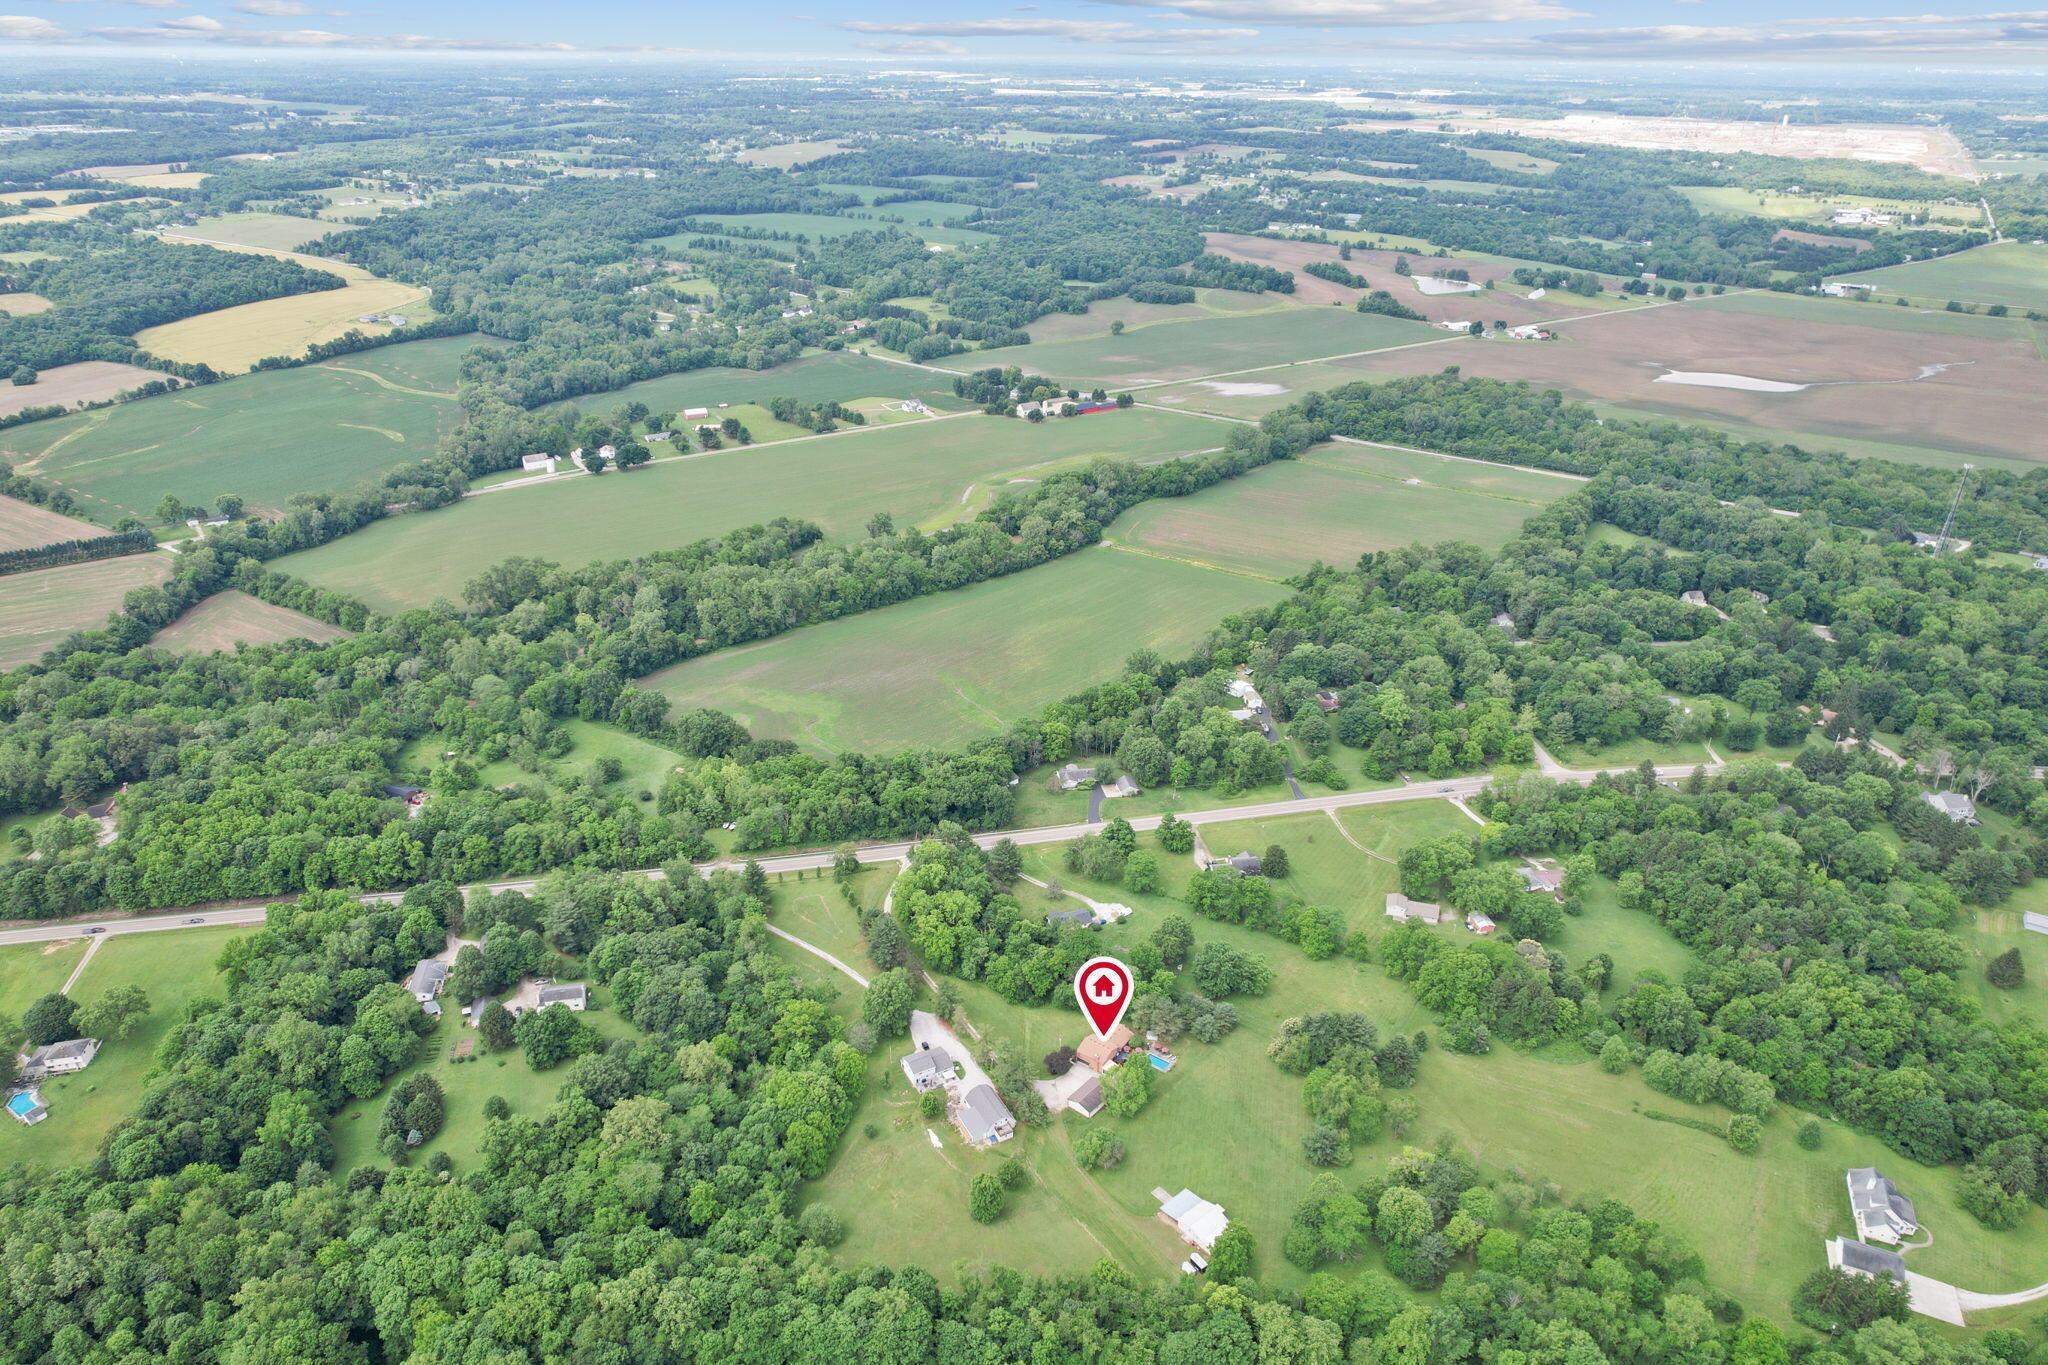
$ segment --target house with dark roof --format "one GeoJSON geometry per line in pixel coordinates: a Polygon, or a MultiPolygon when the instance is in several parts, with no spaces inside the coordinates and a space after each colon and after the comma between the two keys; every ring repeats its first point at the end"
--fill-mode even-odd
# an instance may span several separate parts
{"type": "Polygon", "coordinates": [[[980,1145],[992,1145],[1008,1139],[1014,1135],[1015,1122],[1013,1116],[992,1086],[984,1083],[971,1087],[962,1098],[959,1119],[970,1140],[980,1145]]]}
{"type": "Polygon", "coordinates": [[[1902,1284],[1907,1282],[1906,1263],[1898,1253],[1871,1246],[1851,1239],[1833,1238],[1826,1243],[1829,1267],[1835,1269],[1872,1278],[1888,1277],[1902,1284]]]}
{"type": "Polygon", "coordinates": [[[1326,714],[1332,713],[1340,709],[1341,700],[1337,693],[1327,690],[1318,690],[1315,694],[1315,700],[1320,710],[1326,714]]]}
{"type": "Polygon", "coordinates": [[[1244,875],[1262,875],[1263,865],[1259,856],[1248,851],[1239,853],[1210,865],[1227,867],[1244,875]]]}
{"type": "Polygon", "coordinates": [[[545,1009],[552,1005],[562,1005],[573,1011],[582,1012],[587,1008],[588,991],[585,983],[544,983],[538,988],[536,1009],[545,1009]]]}
{"type": "Polygon", "coordinates": [[[1893,1183],[1874,1168],[1852,1168],[1847,1171],[1847,1183],[1852,1211],[1860,1239],[1896,1243],[1917,1233],[1919,1227],[1914,1206],[1893,1183]]]}
{"type": "Polygon", "coordinates": [[[1093,928],[1097,921],[1093,911],[1084,908],[1047,912],[1046,922],[1051,925],[1064,925],[1077,928],[1093,928]]]}

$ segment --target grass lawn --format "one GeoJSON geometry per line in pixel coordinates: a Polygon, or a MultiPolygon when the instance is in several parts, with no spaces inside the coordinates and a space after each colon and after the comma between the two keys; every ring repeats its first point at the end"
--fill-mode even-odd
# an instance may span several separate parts
{"type": "Polygon", "coordinates": [[[1843,278],[1872,285],[1877,290],[1941,304],[1951,299],[1984,305],[2003,304],[2015,309],[2048,309],[2048,247],[2013,241],[1992,244],[1941,257],[1896,265],[1843,278]]]}
{"type": "Polygon", "coordinates": [[[472,340],[451,338],[419,341],[315,365],[266,372],[0,432],[0,456],[20,471],[58,482],[81,496],[86,514],[106,524],[128,514],[152,519],[161,497],[170,492],[189,504],[209,505],[223,492],[244,496],[252,510],[277,509],[294,493],[348,490],[399,464],[426,458],[461,416],[453,395],[453,370],[472,340]]]}
{"type": "Polygon", "coordinates": [[[1006,577],[805,628],[679,664],[642,681],[680,707],[709,706],[728,711],[760,736],[790,739],[815,752],[883,752],[921,746],[948,748],[1001,731],[1015,720],[1115,672],[1132,651],[1148,647],[1175,658],[1224,615],[1284,596],[1278,585],[1169,560],[1093,548],[1006,577]]]}
{"type": "MultiPolygon", "coordinates": [[[[1757,1312],[1789,1325],[1789,1288],[1822,1262],[1821,1242],[1851,1228],[1840,1172],[1849,1165],[1878,1164],[1914,1197],[1938,1242],[1913,1256],[1914,1268],[1990,1293],[2048,1279],[2048,1214],[2035,1209],[2019,1231],[1989,1234],[1954,1204],[1954,1172],[1931,1170],[1830,1122],[1821,1149],[1805,1153],[1792,1139],[1799,1116],[1786,1110],[1766,1125],[1762,1152],[1745,1158],[1707,1134],[1647,1119],[1648,1109],[1725,1124],[1726,1111],[1691,1107],[1648,1091],[1636,1073],[1608,1077],[1572,1047],[1535,1055],[1503,1047],[1479,1058],[1430,1049],[1413,1092],[1422,1114],[1407,1142],[1422,1146],[1449,1135],[1492,1171],[1557,1181],[1568,1198],[1613,1196],[1668,1226],[1705,1256],[1714,1284],[1757,1312]]],[[[1274,1069],[1264,1050],[1284,1016],[1310,1009],[1362,1009],[1387,1033],[1435,1026],[1376,965],[1306,960],[1289,944],[1230,926],[1196,920],[1197,942],[1224,941],[1268,958],[1277,973],[1268,996],[1238,1000],[1240,1030],[1213,1047],[1183,1040],[1179,1066],[1156,1081],[1152,1103],[1134,1120],[1062,1118],[1000,1150],[1024,1159],[1038,1179],[1003,1224],[1003,1260],[1031,1269],[1067,1268],[1108,1251],[1139,1274],[1168,1277],[1178,1256],[1170,1243],[1151,1245],[1152,1186],[1193,1188],[1252,1229],[1262,1278],[1285,1290],[1304,1278],[1277,1255],[1289,1214],[1315,1173],[1298,1154],[1308,1123],[1297,1080],[1274,1069]],[[1123,1137],[1130,1155],[1118,1170],[1087,1175],[1059,1159],[1084,1122],[1108,1123],[1123,1137]]],[[[948,1137],[943,1152],[932,1152],[900,1081],[878,1070],[878,1084],[816,1196],[848,1217],[851,1231],[840,1258],[951,1267],[984,1253],[965,1212],[967,1176],[980,1167],[948,1137]],[[877,1137],[864,1138],[861,1122],[876,1123],[877,1137]],[[913,1161],[921,1179],[900,1178],[913,1161]]],[[[967,1016],[992,1043],[1034,1057],[1080,1034],[1071,1009],[1016,1007],[971,983],[961,988],[967,1016]]],[[[1066,877],[1056,846],[1024,849],[1026,869],[1135,907],[1134,919],[1101,933],[1104,951],[1145,932],[1177,903],[1066,877]]],[[[1369,1173],[1403,1144],[1389,1137],[1362,1149],[1346,1176],[1369,1173]]],[[[1188,859],[1167,861],[1169,890],[1184,886],[1188,859]]],[[[1600,907],[1569,932],[1604,921],[1600,907]]],[[[1026,887],[1025,904],[1036,909],[1044,893],[1026,887]]]]}
{"type": "Polygon", "coordinates": [[[1285,295],[1204,288],[1197,288],[1194,302],[1187,304],[1141,303],[1124,296],[1092,302],[1083,313],[1054,312],[1031,322],[1026,328],[1034,344],[1109,336],[1113,323],[1124,323],[1125,335],[1148,326],[1223,317],[1240,317],[1260,313],[1293,310],[1302,306],[1285,295]]]}
{"type": "Polygon", "coordinates": [[[169,553],[148,553],[8,575],[5,592],[0,594],[0,668],[10,668],[36,659],[74,632],[105,625],[108,616],[119,608],[125,595],[134,588],[157,585],[169,577],[174,564],[169,553]]]}
{"type": "MultiPolygon", "coordinates": [[[[840,883],[827,876],[802,878],[785,875],[772,878],[772,924],[829,953],[862,974],[871,977],[879,969],[868,955],[855,910],[847,903],[840,883]]],[[[898,871],[894,865],[867,866],[852,879],[853,892],[863,906],[879,907],[898,871]]],[[[858,990],[845,976],[815,956],[785,943],[781,944],[824,971],[834,984],[858,996],[858,990]]]]}
{"type": "Polygon", "coordinates": [[[1611,744],[1584,742],[1546,746],[1558,762],[1568,768],[1613,768],[1635,765],[1648,760],[1659,766],[1708,763],[1712,761],[1705,743],[1694,741],[1677,742],[1639,736],[1611,744]]]}
{"type": "MultiPolygon", "coordinates": [[[[449,1153],[458,1171],[470,1170],[487,1121],[483,1106],[493,1094],[504,1097],[514,1116],[537,1117],[551,1104],[567,1073],[569,1062],[543,1072],[534,1072],[518,1049],[501,1055],[488,1052],[452,1002],[423,1042],[424,1058],[392,1080],[423,1071],[431,1073],[443,1088],[446,1101],[444,1128],[412,1153],[410,1163],[422,1163],[441,1150],[449,1153]],[[463,1039],[472,1040],[475,1051],[468,1059],[457,1060],[452,1053],[463,1039]]],[[[389,1087],[374,1097],[346,1105],[333,1120],[337,1176],[361,1165],[389,1165],[378,1149],[378,1129],[389,1087]]],[[[642,1037],[636,1028],[609,1009],[609,991],[593,985],[585,1018],[607,1041],[642,1037]]]]}
{"type": "Polygon", "coordinates": [[[2038,1024],[2048,1013],[2048,935],[2026,931],[2022,926],[2024,912],[2048,914],[2048,881],[2038,879],[2015,893],[2005,905],[1993,909],[1965,909],[1967,920],[1957,931],[1970,955],[1959,978],[1980,1003],[1990,1019],[2004,1024],[2026,1019],[2038,1024]],[[2025,969],[2025,985],[2011,990],[1992,987],[1984,978],[1984,969],[1992,958],[2017,946],[2025,969]]]}
{"type": "MultiPolygon", "coordinates": [[[[107,1043],[85,1071],[49,1081],[38,1087],[50,1109],[49,1118],[32,1129],[12,1122],[0,1124],[0,1168],[16,1161],[46,1167],[90,1161],[107,1133],[134,1110],[158,1046],[196,997],[224,992],[214,964],[227,940],[249,929],[229,927],[190,929],[108,937],[88,964],[71,994],[82,1006],[118,985],[141,985],[152,1008],[126,1039],[107,1043]]],[[[19,975],[5,983],[10,992],[19,986],[32,990],[43,983],[19,975]]],[[[16,1005],[10,996],[7,1011],[16,1014],[28,1001],[16,1005]]],[[[62,974],[43,991],[62,985],[62,974]]],[[[78,958],[67,952],[71,967],[78,958]]]]}
{"type": "Polygon", "coordinates": [[[573,565],[672,548],[777,516],[807,517],[839,539],[860,536],[870,515],[887,510],[903,525],[950,512],[978,484],[1028,477],[1043,467],[1101,456],[1139,460],[1212,448],[1226,435],[1213,423],[1177,414],[1137,410],[1038,424],[974,415],[865,429],[767,447],[726,450],[699,458],[662,460],[636,471],[566,479],[479,497],[427,514],[389,519],[325,546],[277,561],[283,570],[344,591],[385,610],[456,597],[462,584],[502,558],[520,553],[573,565]]]}
{"type": "MultiPolygon", "coordinates": [[[[682,755],[602,722],[571,719],[563,723],[572,743],[568,753],[541,766],[557,773],[576,772],[589,773],[596,761],[609,757],[621,762],[623,774],[603,789],[618,794],[657,793],[682,755]]],[[[402,751],[396,766],[400,775],[417,782],[424,781],[449,750],[447,741],[438,731],[415,740],[402,751]]],[[[487,787],[547,778],[548,772],[528,772],[508,758],[479,765],[478,778],[487,787]]]]}
{"type": "Polygon", "coordinates": [[[1009,365],[1083,385],[1161,384],[1326,356],[1390,348],[1442,338],[1444,334],[1423,324],[1336,308],[1299,306],[1244,316],[1165,322],[1127,329],[1121,336],[1097,336],[972,352],[943,359],[946,368],[964,371],[1009,365]]]}
{"type": "Polygon", "coordinates": [[[24,1038],[20,1025],[20,1014],[34,1001],[61,988],[84,953],[88,939],[78,938],[0,947],[0,1045],[16,1049],[24,1038]]]}
{"type": "Polygon", "coordinates": [[[1611,880],[1601,876],[1581,898],[1582,914],[1564,917],[1564,932],[1549,943],[1575,965],[1605,951],[1616,964],[1610,997],[1627,990],[1646,973],[1656,972],[1669,982],[1678,982],[1695,962],[1694,955],[1649,913],[1627,910],[1619,906],[1617,888],[1611,880]]]}
{"type": "MultiPolygon", "coordinates": [[[[638,401],[657,414],[702,406],[712,410],[711,422],[731,414],[718,411],[720,404],[761,404],[778,396],[814,403],[835,400],[853,407],[869,397],[898,401],[914,397],[938,412],[959,411],[969,406],[952,393],[951,380],[926,370],[874,359],[848,350],[809,355],[764,371],[712,367],[662,376],[602,394],[587,395],[572,401],[583,412],[606,414],[621,404],[638,401]]],[[[754,430],[757,441],[763,438],[762,430],[754,430]]]]}
{"type": "Polygon", "coordinates": [[[1571,482],[1502,468],[1334,443],[1183,498],[1150,500],[1126,513],[1109,532],[1119,546],[1268,577],[1292,576],[1318,561],[1348,568],[1365,552],[1460,539],[1492,549],[1511,539],[1530,516],[1577,487],[1571,482]]]}

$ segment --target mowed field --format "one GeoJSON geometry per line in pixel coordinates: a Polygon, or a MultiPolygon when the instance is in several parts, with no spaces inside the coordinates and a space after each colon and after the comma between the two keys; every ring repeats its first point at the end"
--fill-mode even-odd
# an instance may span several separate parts
{"type": "Polygon", "coordinates": [[[226,308],[140,331],[136,339],[145,350],[175,361],[207,364],[224,373],[240,373],[266,357],[302,355],[309,346],[357,331],[379,334],[393,330],[387,323],[360,323],[359,317],[397,312],[415,324],[432,316],[426,288],[380,278],[356,265],[284,250],[234,242],[230,233],[215,239],[166,232],[164,241],[203,244],[209,249],[246,250],[287,257],[344,279],[344,288],[298,294],[226,308]]]}
{"type": "MultiPolygon", "coordinates": [[[[1568,322],[1547,342],[1492,341],[1456,346],[1454,355],[1432,350],[1392,352],[1345,364],[1373,377],[1429,373],[1456,362],[1468,376],[1526,380],[1581,398],[1677,419],[1725,418],[1766,429],[2035,460],[2045,458],[2037,434],[2048,426],[2048,370],[2023,322],[1770,294],[1732,294],[1568,322]],[[1767,392],[1660,380],[1672,372],[1716,374],[1807,386],[1795,391],[1767,392]]],[[[1285,371],[1257,376],[1285,384],[1285,371]]]]}
{"type": "Polygon", "coordinates": [[[682,708],[704,706],[729,711],[760,736],[789,739],[814,752],[882,752],[927,746],[949,748],[1000,731],[1037,708],[1113,675],[1127,656],[1145,648],[1176,658],[1225,614],[1278,600],[1287,591],[1278,584],[1185,563],[1094,547],[1010,576],[810,627],[677,665],[642,681],[682,708]]]}
{"type": "Polygon", "coordinates": [[[319,219],[250,210],[207,217],[188,227],[173,229],[173,236],[205,242],[282,252],[296,252],[306,244],[330,233],[347,230],[319,219]]]}
{"type": "Polygon", "coordinates": [[[35,383],[21,386],[10,384],[0,387],[0,416],[10,415],[31,407],[72,405],[109,399],[153,381],[168,378],[162,372],[116,362],[86,361],[39,371],[35,383]]]}
{"type": "Polygon", "coordinates": [[[2003,304],[2015,309],[2048,310],[2048,246],[2008,241],[1986,245],[1952,255],[1891,266],[1845,278],[1872,285],[1876,290],[1940,304],[1953,300],[1984,305],[2003,304]]]}
{"type": "Polygon", "coordinates": [[[160,584],[169,577],[173,564],[168,553],[148,553],[9,575],[0,579],[0,670],[33,661],[73,632],[103,625],[130,590],[160,584]]]}
{"type": "Polygon", "coordinates": [[[69,540],[90,538],[106,534],[105,529],[11,497],[0,496],[0,551],[27,549],[69,540]]]}
{"type": "Polygon", "coordinates": [[[902,525],[950,519],[982,488],[1100,457],[1138,460],[1169,457],[1218,446],[1225,434],[1215,423],[1172,413],[1132,410],[1037,424],[975,414],[863,429],[778,444],[661,460],[639,470],[560,479],[468,498],[448,509],[382,521],[342,539],[279,561],[279,567],[387,610],[458,597],[462,584],[501,559],[521,554],[572,565],[644,554],[781,516],[811,519],[839,538],[861,535],[868,517],[886,510],[902,525]]]}
{"type": "Polygon", "coordinates": [[[617,390],[571,400],[583,412],[606,413],[625,403],[639,401],[655,412],[678,412],[695,406],[713,409],[711,420],[727,414],[716,412],[720,405],[762,404],[778,396],[814,403],[834,401],[853,406],[865,399],[901,400],[915,398],[937,412],[960,411],[969,405],[952,393],[951,378],[925,369],[876,359],[853,352],[843,351],[807,356],[763,371],[718,367],[686,371],[642,381],[617,390]]]}
{"type": "Polygon", "coordinates": [[[268,603],[236,590],[226,590],[205,599],[156,634],[150,643],[181,653],[200,653],[234,650],[238,644],[266,644],[299,638],[322,644],[346,637],[351,632],[284,607],[268,603]]]}
{"type": "Polygon", "coordinates": [[[309,366],[266,372],[0,432],[0,457],[20,471],[52,480],[74,490],[94,517],[151,516],[165,492],[201,506],[230,491],[244,497],[253,509],[276,509],[294,493],[347,490],[398,464],[425,458],[460,415],[453,393],[454,370],[471,339],[450,338],[413,342],[309,366]]]}
{"type": "Polygon", "coordinates": [[[945,356],[943,366],[959,372],[1014,365],[1030,372],[1084,386],[1160,384],[1325,356],[1430,344],[1447,338],[1445,333],[1418,323],[1358,313],[1350,309],[1302,305],[1240,316],[1162,322],[1129,328],[1120,336],[1101,335],[945,356]]]}
{"type": "MultiPolygon", "coordinates": [[[[862,232],[900,230],[917,236],[929,243],[956,246],[992,240],[990,233],[969,228],[951,226],[948,219],[965,217],[973,207],[934,201],[907,201],[901,205],[887,205],[857,210],[858,216],[793,212],[700,215],[702,221],[724,227],[790,235],[820,241],[862,232]]],[[[700,234],[684,232],[660,240],[667,242],[700,234]]]]}
{"type": "Polygon", "coordinates": [[[1366,552],[1458,539],[1492,549],[1512,538],[1532,514],[1578,487],[1575,482],[1512,469],[1347,444],[1331,444],[1183,498],[1151,500],[1120,517],[1108,534],[1117,547],[1276,578],[1298,574],[1316,561],[1347,568],[1366,552]]]}

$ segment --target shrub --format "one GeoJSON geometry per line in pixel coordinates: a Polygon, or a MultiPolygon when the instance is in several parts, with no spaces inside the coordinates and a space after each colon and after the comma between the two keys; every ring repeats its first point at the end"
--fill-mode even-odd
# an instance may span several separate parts
{"type": "Polygon", "coordinates": [[[1005,1160],[999,1167],[997,1173],[998,1178],[1006,1190],[1015,1191],[1023,1188],[1030,1183],[1030,1174],[1022,1162],[1014,1158],[1005,1160]]]}
{"type": "Polygon", "coordinates": [[[1986,965],[1985,974],[1986,981],[1995,987],[2008,990],[2020,988],[2025,984],[2025,967],[2018,948],[2014,946],[1996,956],[1986,965]]]}
{"type": "Polygon", "coordinates": [[[936,1120],[944,1117],[946,1110],[946,1098],[944,1090],[934,1089],[923,1092],[919,1100],[920,1113],[926,1120],[936,1120]]]}
{"type": "Polygon", "coordinates": [[[1761,1125],[1758,1120],[1748,1115],[1738,1114],[1729,1123],[1727,1130],[1727,1140],[1730,1146],[1739,1153],[1752,1154],[1758,1150],[1761,1142],[1761,1125]]]}
{"type": "Polygon", "coordinates": [[[801,1213],[797,1220],[797,1230],[805,1239],[828,1248],[835,1246],[844,1238],[846,1231],[845,1221],[838,1215],[824,1205],[815,1205],[801,1213]]]}
{"type": "Polygon", "coordinates": [[[1341,1130],[1327,1123],[1318,1123],[1313,1126],[1302,1140],[1303,1155],[1311,1166],[1329,1167],[1349,1164],[1352,1155],[1349,1142],[1341,1130]]]}
{"type": "Polygon", "coordinates": [[[1796,1133],[1796,1141],[1801,1148],[1807,1150],[1816,1150],[1821,1146],[1824,1138],[1824,1129],[1817,1119],[1809,1118],[1800,1125],[1796,1133]]]}
{"type": "Polygon", "coordinates": [[[997,1177],[986,1173],[974,1176],[970,1188],[970,1216],[978,1223],[991,1224],[1000,1219],[1004,1212],[1006,1195],[1003,1184],[997,1177]]]}
{"type": "Polygon", "coordinates": [[[1120,1164],[1126,1154],[1123,1142],[1107,1129],[1098,1127],[1087,1131],[1073,1143],[1073,1151],[1078,1164],[1084,1169],[1110,1169],[1120,1164]]]}

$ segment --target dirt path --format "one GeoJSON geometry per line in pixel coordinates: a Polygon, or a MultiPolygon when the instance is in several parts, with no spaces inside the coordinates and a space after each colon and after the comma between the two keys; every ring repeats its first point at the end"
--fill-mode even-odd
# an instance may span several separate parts
{"type": "Polygon", "coordinates": [[[396,392],[438,400],[455,401],[459,397],[456,393],[422,389],[402,385],[374,372],[327,361],[326,368],[364,378],[385,389],[396,392]]]}
{"type": "Polygon", "coordinates": [[[68,996],[105,939],[104,934],[90,937],[86,951],[58,993],[68,996]]]}
{"type": "Polygon", "coordinates": [[[823,960],[848,977],[865,990],[869,984],[868,979],[832,954],[772,924],[765,925],[771,934],[823,960]]]}
{"type": "Polygon", "coordinates": [[[1399,865],[1396,860],[1367,847],[1358,841],[1343,824],[1336,810],[1330,810],[1326,812],[1342,837],[1355,848],[1369,857],[1393,865],[1399,865]]]}

